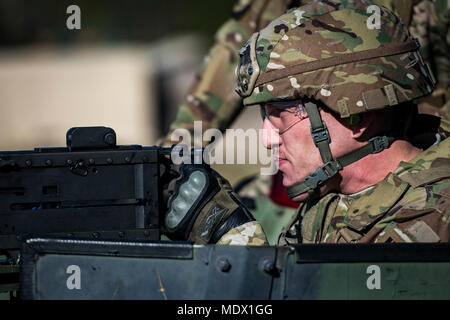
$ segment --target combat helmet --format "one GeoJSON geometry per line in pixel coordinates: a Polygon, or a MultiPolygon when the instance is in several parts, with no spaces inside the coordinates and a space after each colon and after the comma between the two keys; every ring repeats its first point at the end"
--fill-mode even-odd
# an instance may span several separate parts
{"type": "Polygon", "coordinates": [[[324,164],[307,178],[287,188],[288,195],[292,198],[305,192],[313,195],[319,186],[329,179],[345,166],[373,153],[379,152],[388,147],[395,138],[386,136],[373,137],[367,145],[337,159],[333,159],[329,146],[330,138],[325,124],[322,120],[318,109],[317,102],[346,118],[361,113],[394,106],[428,95],[433,91],[435,83],[431,70],[423,60],[418,50],[420,46],[417,40],[412,38],[400,18],[387,9],[368,0],[348,0],[342,1],[322,0],[294,9],[271,22],[268,26],[252,36],[240,51],[240,64],[237,71],[238,77],[238,85],[236,89],[246,106],[263,103],[303,99],[310,120],[312,137],[320,152],[324,164]]]}

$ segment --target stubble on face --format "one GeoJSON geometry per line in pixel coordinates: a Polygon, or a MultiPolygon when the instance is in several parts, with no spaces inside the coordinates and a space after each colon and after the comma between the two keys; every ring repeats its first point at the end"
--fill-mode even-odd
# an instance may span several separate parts
{"type": "MultiPolygon", "coordinates": [[[[283,186],[288,187],[303,180],[319,168],[323,163],[319,150],[315,145],[312,138],[310,130],[310,121],[305,119],[290,129],[281,136],[281,142],[279,148],[280,158],[286,161],[280,161],[279,168],[283,175],[283,186]]],[[[352,146],[352,140],[349,129],[344,126],[341,122],[328,112],[322,111],[321,114],[323,121],[326,122],[331,138],[330,148],[334,157],[343,155],[349,151],[348,148],[355,148],[358,146],[352,146]]],[[[338,189],[339,181],[342,177],[338,174],[319,189],[321,195],[325,195],[332,190],[338,189]]],[[[293,200],[299,202],[307,201],[308,195],[305,193],[294,198],[293,200]]]]}

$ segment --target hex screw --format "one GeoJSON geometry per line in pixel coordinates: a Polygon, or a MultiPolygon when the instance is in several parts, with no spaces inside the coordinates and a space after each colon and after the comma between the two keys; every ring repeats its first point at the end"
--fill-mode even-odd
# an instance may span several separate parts
{"type": "Polygon", "coordinates": [[[128,157],[125,157],[125,162],[127,162],[127,163],[131,161],[132,160],[128,157]]]}
{"type": "Polygon", "coordinates": [[[32,161],[30,160],[26,160],[25,163],[29,168],[32,164],[32,161]]]}
{"type": "Polygon", "coordinates": [[[275,267],[274,263],[270,260],[268,259],[264,259],[262,262],[262,267],[264,272],[269,273],[269,274],[274,272],[275,271],[275,267]]]}
{"type": "Polygon", "coordinates": [[[90,160],[89,158],[89,164],[91,165],[95,164],[95,160],[91,158],[90,160]]]}
{"type": "Polygon", "coordinates": [[[65,162],[69,165],[72,165],[73,163],[73,161],[69,159],[65,162]]]}
{"type": "Polygon", "coordinates": [[[109,165],[110,164],[114,161],[110,158],[107,158],[106,161],[109,165]]]}
{"type": "Polygon", "coordinates": [[[47,159],[45,163],[47,166],[51,166],[52,165],[52,161],[49,159],[48,160],[47,159]]]}

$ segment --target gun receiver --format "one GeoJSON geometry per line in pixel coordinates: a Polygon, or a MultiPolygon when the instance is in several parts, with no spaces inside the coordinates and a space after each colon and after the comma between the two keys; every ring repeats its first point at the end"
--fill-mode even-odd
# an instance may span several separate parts
{"type": "Polygon", "coordinates": [[[33,235],[45,235],[97,239],[160,240],[160,217],[165,208],[163,198],[163,176],[167,173],[171,163],[169,157],[171,148],[151,147],[143,147],[139,145],[116,146],[116,135],[113,129],[104,127],[79,127],[70,129],[67,133],[67,148],[39,148],[29,151],[18,151],[0,152],[0,249],[11,250],[19,249],[24,238],[33,235]]]}

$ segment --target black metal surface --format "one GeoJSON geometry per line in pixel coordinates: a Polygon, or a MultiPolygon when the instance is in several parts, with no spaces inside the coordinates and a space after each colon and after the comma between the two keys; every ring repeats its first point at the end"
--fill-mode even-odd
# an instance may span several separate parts
{"type": "Polygon", "coordinates": [[[105,239],[97,240],[86,239],[56,238],[43,238],[37,237],[27,239],[23,245],[23,253],[28,254],[39,254],[37,255],[50,254],[85,255],[100,256],[113,256],[151,258],[166,258],[189,259],[193,259],[193,244],[189,242],[161,241],[130,241],[113,239],[109,240],[105,239]]]}
{"type": "Polygon", "coordinates": [[[443,261],[448,261],[446,250],[450,250],[450,244],[409,244],[401,246],[385,245],[358,246],[350,245],[300,245],[293,247],[219,246],[214,245],[194,246],[190,243],[156,242],[118,242],[57,239],[30,239],[24,246],[22,252],[20,290],[22,299],[241,299],[317,299],[330,297],[334,299],[406,297],[413,298],[448,298],[448,277],[439,278],[432,270],[443,273],[443,261]],[[366,285],[368,277],[367,266],[377,262],[382,250],[387,260],[380,260],[383,270],[383,290],[370,290],[366,285]],[[69,266],[79,267],[81,277],[79,289],[69,289],[66,284],[71,274],[67,271],[69,266]],[[424,278],[416,281],[398,274],[401,269],[409,275],[416,273],[416,266],[422,269],[424,278]],[[345,257],[358,256],[360,246],[368,253],[351,261],[345,257]],[[336,261],[335,254],[325,255],[332,252],[343,256],[342,260],[336,261]],[[421,256],[425,249],[435,254],[427,256],[421,256]],[[414,258],[404,260],[407,254],[415,255],[414,258]],[[403,255],[396,255],[400,249],[408,253],[403,255]],[[426,262],[421,268],[417,263],[426,262]],[[425,283],[431,283],[428,289],[425,283]]]}
{"type": "Polygon", "coordinates": [[[100,237],[155,240],[159,239],[159,221],[161,213],[165,210],[162,199],[161,165],[168,165],[167,150],[158,147],[122,146],[115,146],[115,134],[112,129],[101,127],[91,128],[71,128],[67,134],[68,148],[42,148],[29,151],[0,152],[0,240],[0,249],[20,249],[21,239],[32,234],[48,235],[55,234],[66,236],[96,238],[100,237]],[[134,238],[143,233],[141,237],[134,238]]]}
{"type": "Polygon", "coordinates": [[[271,270],[267,270],[267,264],[275,260],[276,247],[256,247],[250,250],[246,247],[218,246],[196,247],[194,251],[191,243],[152,242],[119,243],[98,241],[82,241],[50,239],[31,239],[23,246],[21,265],[21,284],[20,291],[22,299],[203,299],[269,299],[272,281],[271,270]],[[81,277],[79,289],[68,289],[67,284],[69,275],[66,270],[71,265],[79,268],[81,277]]]}
{"type": "Polygon", "coordinates": [[[432,261],[437,262],[450,262],[450,243],[381,243],[379,244],[353,244],[349,245],[329,244],[312,244],[294,245],[297,263],[335,262],[420,262],[432,261]]]}
{"type": "Polygon", "coordinates": [[[106,127],[75,127],[70,129],[69,129],[66,135],[66,144],[70,151],[74,151],[78,149],[95,149],[114,148],[116,145],[116,135],[113,129],[106,127]]]}

